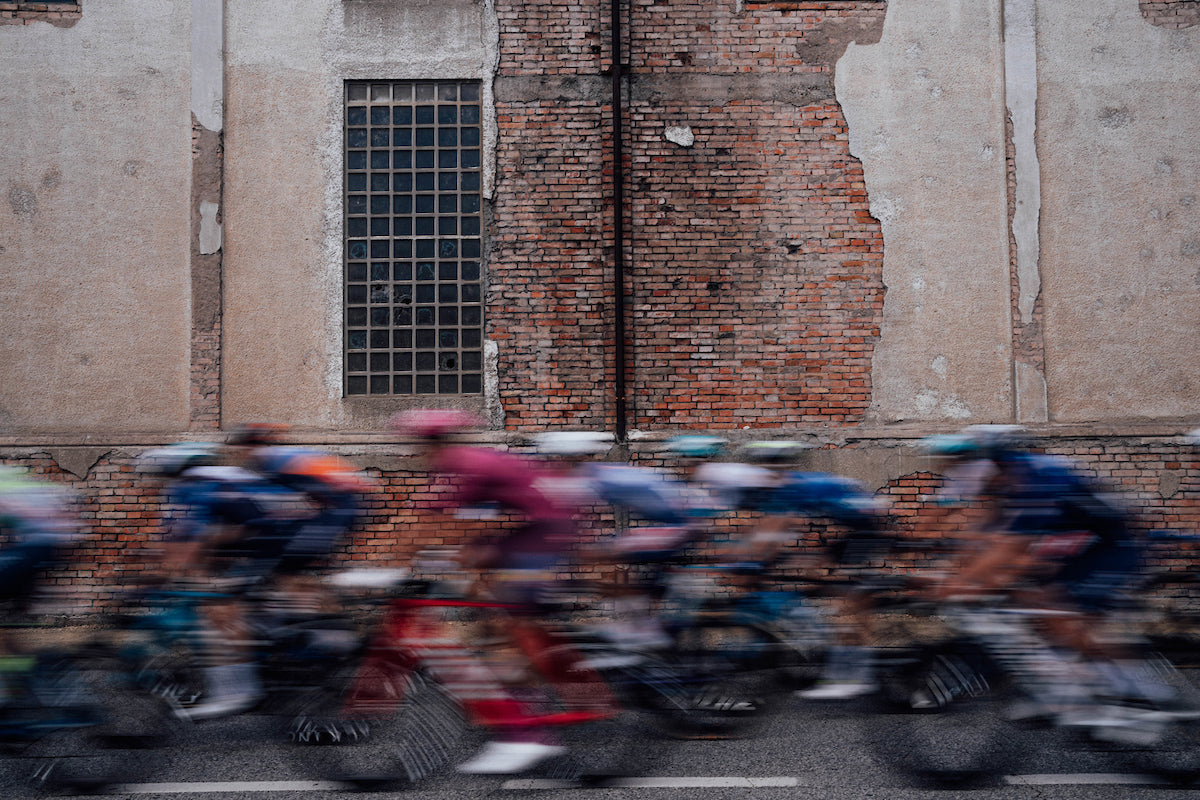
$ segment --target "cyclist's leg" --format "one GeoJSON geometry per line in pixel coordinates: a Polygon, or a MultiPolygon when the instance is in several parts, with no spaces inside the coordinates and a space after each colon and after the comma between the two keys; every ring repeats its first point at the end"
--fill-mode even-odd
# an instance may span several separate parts
{"type": "MultiPolygon", "coordinates": [[[[514,646],[510,654],[519,653],[541,680],[540,690],[551,689],[565,704],[587,695],[586,691],[572,699],[573,678],[576,682],[585,672],[573,670],[579,666],[566,656],[566,651],[556,647],[553,638],[536,621],[541,597],[554,581],[562,560],[556,553],[505,553],[504,563],[493,575],[492,585],[498,599],[508,607],[506,616],[502,617],[504,632],[514,646]]],[[[516,725],[490,724],[492,740],[473,757],[458,766],[460,772],[479,774],[511,774],[525,771],[550,758],[564,754],[567,750],[560,745],[549,722],[556,715],[529,713],[516,725]]]]}
{"type": "Polygon", "coordinates": [[[211,574],[215,581],[225,579],[231,586],[226,597],[205,603],[200,612],[207,624],[207,646],[205,650],[207,664],[204,668],[205,692],[201,702],[181,713],[191,720],[202,720],[239,713],[253,708],[262,698],[264,693],[252,644],[255,639],[248,618],[247,601],[244,595],[246,587],[259,583],[267,567],[259,560],[251,558],[244,561],[223,564],[211,574]]]}
{"type": "Polygon", "coordinates": [[[834,615],[836,620],[835,643],[829,650],[825,673],[816,686],[798,692],[802,698],[817,700],[848,700],[874,692],[876,688],[872,643],[874,603],[856,573],[869,566],[878,538],[874,533],[855,532],[841,540],[831,553],[837,570],[843,579],[833,592],[834,615]]]}

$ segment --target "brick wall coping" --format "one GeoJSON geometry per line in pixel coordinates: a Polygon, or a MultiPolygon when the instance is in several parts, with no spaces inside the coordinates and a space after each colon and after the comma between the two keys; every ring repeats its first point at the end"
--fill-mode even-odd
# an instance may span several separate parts
{"type": "MultiPolygon", "coordinates": [[[[723,436],[733,442],[775,438],[793,438],[837,446],[875,441],[885,442],[916,440],[934,433],[954,432],[963,426],[899,424],[901,425],[864,427],[756,428],[733,430],[676,429],[659,431],[630,431],[631,445],[652,444],[680,434],[697,434],[723,436]]],[[[112,448],[134,448],[151,447],[179,441],[209,441],[221,438],[219,433],[121,433],[109,435],[44,433],[40,434],[0,434],[0,449],[19,449],[53,447],[112,448]]],[[[1200,426],[1200,419],[1172,421],[1027,426],[1029,433],[1037,437],[1057,439],[1130,438],[1148,438],[1157,439],[1178,437],[1200,426]]],[[[288,435],[287,441],[293,444],[347,448],[395,447],[404,444],[386,433],[310,432],[295,430],[288,435]]],[[[530,440],[537,432],[512,431],[479,433],[471,439],[477,443],[521,445],[530,440]]]]}

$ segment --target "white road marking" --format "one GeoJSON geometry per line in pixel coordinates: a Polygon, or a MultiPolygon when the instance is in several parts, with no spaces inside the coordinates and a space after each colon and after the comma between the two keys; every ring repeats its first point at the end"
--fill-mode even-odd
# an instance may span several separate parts
{"type": "Polygon", "coordinates": [[[1005,782],[1012,785],[1162,785],[1167,782],[1152,776],[1132,774],[1098,773],[1077,773],[1073,774],[1038,774],[1005,776],[1005,782]]]}
{"type": "MultiPolygon", "coordinates": [[[[753,788],[794,787],[800,785],[800,779],[795,777],[656,777],[652,778],[621,778],[605,781],[603,785],[607,788],[753,788]]],[[[558,780],[516,779],[504,782],[501,788],[505,790],[522,790],[578,788],[578,783],[558,780]]]]}
{"type": "MultiPolygon", "coordinates": [[[[231,794],[316,791],[328,792],[361,791],[360,787],[342,782],[308,780],[300,781],[173,782],[117,785],[105,789],[105,795],[206,794],[227,793],[231,794]]],[[[762,788],[788,788],[802,785],[802,779],[797,777],[684,776],[680,777],[655,777],[617,778],[603,783],[606,788],[644,789],[762,788]]],[[[1163,785],[1166,781],[1147,775],[1108,773],[1067,773],[1051,774],[1010,775],[1003,778],[1005,783],[1018,786],[1083,785],[1163,785]]],[[[504,782],[499,788],[510,791],[580,789],[579,784],[571,781],[540,779],[512,779],[504,782]]]]}
{"type": "Polygon", "coordinates": [[[116,785],[105,790],[108,794],[194,794],[262,792],[331,791],[338,791],[352,789],[350,785],[340,782],[307,780],[309,781],[238,781],[216,782],[180,782],[133,784],[116,785]]]}

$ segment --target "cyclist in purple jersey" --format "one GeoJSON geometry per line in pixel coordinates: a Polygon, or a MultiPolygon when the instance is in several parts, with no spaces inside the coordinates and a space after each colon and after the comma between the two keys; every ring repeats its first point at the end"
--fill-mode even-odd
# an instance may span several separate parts
{"type": "Polygon", "coordinates": [[[520,527],[478,543],[477,556],[483,560],[479,565],[514,569],[548,567],[557,562],[576,541],[575,526],[571,512],[537,486],[541,472],[531,463],[517,456],[484,448],[449,445],[443,439],[434,438],[427,440],[427,461],[431,473],[452,478],[454,490],[449,496],[434,501],[433,510],[444,512],[481,505],[494,505],[502,511],[518,514],[524,522],[520,527]]]}
{"type": "MultiPolygon", "coordinates": [[[[480,570],[493,597],[510,606],[510,616],[502,618],[503,633],[515,647],[515,660],[527,659],[533,673],[541,673],[551,665],[550,640],[537,620],[542,598],[566,563],[568,552],[577,541],[576,526],[569,510],[537,485],[543,473],[532,463],[514,455],[483,448],[454,445],[452,437],[479,425],[477,420],[463,412],[430,409],[402,412],[389,423],[394,431],[417,441],[431,475],[452,480],[453,490],[433,503],[432,510],[448,516],[448,512],[489,505],[521,518],[516,528],[494,530],[469,542],[463,565],[480,570]]],[[[514,729],[493,731],[494,738],[475,756],[457,767],[462,772],[477,774],[511,774],[521,772],[567,751],[551,740],[549,731],[533,725],[514,729]]],[[[440,538],[442,520],[433,519],[431,533],[440,538]]],[[[505,671],[518,675],[525,664],[509,664],[505,671]]]]}

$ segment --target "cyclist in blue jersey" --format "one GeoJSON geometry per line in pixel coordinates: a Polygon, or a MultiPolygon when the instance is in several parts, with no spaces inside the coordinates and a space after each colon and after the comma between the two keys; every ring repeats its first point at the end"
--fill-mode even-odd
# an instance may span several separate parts
{"type": "Polygon", "coordinates": [[[1127,510],[1074,463],[1062,457],[1028,451],[1020,432],[1010,426],[972,426],[957,437],[942,437],[929,441],[931,452],[949,457],[960,480],[950,483],[955,497],[982,505],[983,516],[970,533],[977,542],[935,592],[942,597],[1009,591],[1040,607],[1058,612],[1043,617],[1042,630],[1050,642],[1083,658],[1078,669],[1103,687],[1099,690],[1161,701],[1165,687],[1128,667],[1128,656],[1117,643],[1100,635],[1107,615],[1126,600],[1141,571],[1141,545],[1129,528],[1127,510]]]}
{"type": "MultiPolygon", "coordinates": [[[[942,591],[951,592],[1025,586],[1047,602],[1101,614],[1122,599],[1122,593],[1136,579],[1140,566],[1140,548],[1128,525],[1128,515],[1123,505],[1067,458],[1025,450],[1011,431],[995,426],[972,426],[963,435],[967,439],[953,456],[960,466],[957,473],[971,475],[967,483],[953,489],[965,499],[983,503],[987,515],[973,532],[986,542],[960,565],[942,591]]],[[[1082,646],[1089,637],[1081,628],[1070,635],[1082,646]]],[[[932,443],[943,451],[956,447],[952,441],[932,443]]]]}
{"type": "Polygon", "coordinates": [[[789,469],[805,447],[795,442],[751,442],[746,449],[750,459],[770,466],[770,477],[746,495],[746,506],[762,514],[764,519],[742,547],[748,570],[767,570],[788,553],[785,546],[796,539],[799,524],[818,520],[838,530],[827,538],[824,548],[804,554],[819,561],[839,578],[831,590],[838,620],[837,643],[829,649],[824,672],[816,686],[799,692],[800,696],[812,700],[847,700],[875,692],[873,654],[870,646],[872,601],[859,573],[879,562],[891,544],[885,533],[886,519],[883,502],[859,482],[840,475],[789,469]]]}
{"type": "Polygon", "coordinates": [[[333,602],[314,575],[328,560],[344,537],[362,517],[362,496],[374,488],[372,481],[353,464],[339,456],[305,447],[285,445],[281,442],[282,426],[253,424],[240,427],[227,445],[234,461],[275,485],[303,497],[305,505],[298,513],[294,523],[286,527],[274,550],[266,555],[264,564],[293,610],[336,611],[333,602]]]}
{"type": "Polygon", "coordinates": [[[244,591],[262,584],[277,562],[282,545],[288,541],[307,508],[303,496],[269,481],[246,468],[220,463],[226,457],[223,447],[211,443],[182,443],[145,452],[139,461],[144,469],[165,479],[166,523],[163,566],[167,579],[194,578],[222,591],[225,596],[204,604],[204,614],[213,635],[209,652],[212,663],[205,669],[207,692],[203,701],[186,712],[189,718],[198,720],[238,713],[256,705],[263,695],[256,664],[251,653],[251,632],[246,621],[244,591]]]}
{"type": "Polygon", "coordinates": [[[672,437],[663,444],[662,453],[674,462],[674,472],[624,464],[590,463],[580,468],[598,498],[618,510],[625,519],[613,535],[591,550],[592,557],[618,565],[627,580],[611,589],[614,596],[614,619],[599,632],[629,647],[667,648],[673,641],[662,626],[657,606],[665,593],[667,572],[708,535],[707,521],[726,509],[719,495],[712,492],[704,473],[727,446],[726,440],[715,437],[688,435],[672,437]]]}
{"type": "MultiPolygon", "coordinates": [[[[23,470],[0,465],[0,529],[6,541],[0,552],[0,602],[4,603],[7,613],[19,614],[25,612],[46,570],[62,563],[67,550],[83,533],[74,507],[74,494],[64,487],[35,479],[23,470]]],[[[0,640],[0,654],[10,648],[10,643],[0,640]]]]}

